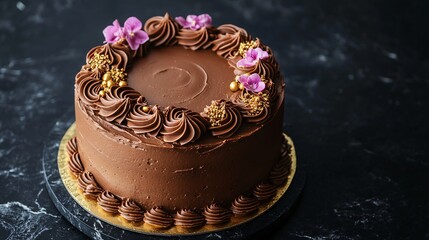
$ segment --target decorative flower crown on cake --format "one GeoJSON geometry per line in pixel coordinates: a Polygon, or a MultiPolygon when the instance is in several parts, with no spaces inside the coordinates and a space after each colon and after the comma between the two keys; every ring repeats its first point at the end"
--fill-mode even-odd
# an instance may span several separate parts
{"type": "Polygon", "coordinates": [[[195,142],[208,131],[213,136],[221,138],[228,138],[237,132],[242,124],[262,124],[270,119],[270,107],[278,96],[277,85],[282,84],[277,63],[270,48],[262,44],[258,38],[254,39],[243,29],[231,24],[226,24],[216,27],[212,26],[212,19],[209,14],[189,15],[185,18],[179,16],[173,20],[167,12],[163,17],[152,17],[143,25],[141,21],[135,17],[128,18],[122,27],[117,19],[103,30],[106,44],[93,48],[88,52],[86,63],[76,77],[76,86],[80,99],[88,110],[112,123],[128,129],[138,135],[157,138],[169,143],[183,145],[195,142]],[[161,46],[171,46],[178,45],[191,50],[210,49],[228,61],[236,77],[232,79],[229,88],[232,94],[226,99],[213,99],[199,114],[187,109],[170,106],[161,107],[151,102],[135,90],[127,86],[127,69],[133,60],[145,56],[147,52],[161,46]]]}

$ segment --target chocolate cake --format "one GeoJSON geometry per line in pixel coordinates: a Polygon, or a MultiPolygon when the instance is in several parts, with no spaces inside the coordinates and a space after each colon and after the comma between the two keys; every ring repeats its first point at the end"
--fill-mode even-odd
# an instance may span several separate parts
{"type": "Polygon", "coordinates": [[[273,197],[288,177],[289,168],[286,145],[282,134],[284,83],[272,51],[257,38],[252,38],[244,29],[231,24],[213,26],[211,17],[206,14],[172,18],[167,14],[148,19],[144,25],[135,17],[128,18],[122,27],[117,20],[104,29],[105,44],[95,47],[88,52],[86,62],[76,76],[75,95],[76,136],[66,144],[70,158],[69,167],[83,193],[107,212],[118,215],[128,221],[147,224],[159,228],[178,226],[186,228],[197,228],[206,224],[217,225],[226,223],[234,216],[246,216],[258,210],[258,206],[273,197]]]}

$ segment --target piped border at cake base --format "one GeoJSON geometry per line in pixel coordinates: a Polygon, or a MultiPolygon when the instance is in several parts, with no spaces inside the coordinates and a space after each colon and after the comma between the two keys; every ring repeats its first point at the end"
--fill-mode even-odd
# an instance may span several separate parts
{"type": "Polygon", "coordinates": [[[97,201],[87,198],[79,188],[77,178],[70,172],[68,164],[69,157],[68,157],[66,148],[67,142],[75,136],[75,124],[73,123],[65,133],[61,140],[59,147],[57,159],[60,176],[63,182],[65,187],[74,200],[85,210],[97,218],[112,225],[126,230],[149,235],[174,236],[199,235],[229,229],[249,221],[256,218],[264,213],[274,205],[286,192],[291,184],[295,174],[297,166],[295,147],[291,138],[284,133],[283,134],[286,142],[290,148],[290,153],[291,165],[290,172],[284,185],[278,188],[275,196],[270,200],[259,206],[258,211],[251,215],[243,216],[244,217],[233,216],[230,221],[222,225],[209,225],[207,224],[200,228],[196,229],[192,229],[182,228],[178,226],[174,226],[167,229],[159,229],[143,222],[136,223],[130,222],[118,215],[111,214],[103,210],[97,203],[97,201]]]}

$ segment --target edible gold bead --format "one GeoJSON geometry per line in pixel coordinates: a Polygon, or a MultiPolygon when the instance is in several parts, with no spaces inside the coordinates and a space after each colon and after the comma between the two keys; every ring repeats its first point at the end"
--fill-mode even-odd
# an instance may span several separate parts
{"type": "Polygon", "coordinates": [[[143,111],[146,113],[150,111],[148,110],[150,110],[148,106],[144,106],[143,109],[143,111]]]}
{"type": "Polygon", "coordinates": [[[105,91],[104,90],[100,90],[99,92],[99,96],[102,97],[104,97],[105,93],[105,91]]]}
{"type": "Polygon", "coordinates": [[[107,81],[107,87],[110,88],[113,86],[114,82],[112,80],[108,80],[110,81],[107,81]]]}
{"type": "Polygon", "coordinates": [[[120,81],[119,84],[120,88],[121,87],[127,86],[127,82],[125,81],[120,81]]]}
{"type": "Polygon", "coordinates": [[[244,89],[244,86],[241,82],[239,85],[239,89],[242,90],[244,89]]]}
{"type": "Polygon", "coordinates": [[[230,83],[229,87],[232,92],[234,92],[238,90],[239,88],[238,83],[234,81],[230,83]]]}
{"type": "Polygon", "coordinates": [[[102,79],[103,81],[107,81],[111,80],[111,73],[110,72],[106,72],[103,76],[102,79]]]}
{"type": "Polygon", "coordinates": [[[103,80],[101,85],[104,87],[108,86],[107,85],[107,81],[103,80]]]}

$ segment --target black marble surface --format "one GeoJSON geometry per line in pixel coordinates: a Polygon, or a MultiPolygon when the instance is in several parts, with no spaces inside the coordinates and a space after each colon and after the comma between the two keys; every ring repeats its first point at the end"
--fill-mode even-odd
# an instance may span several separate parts
{"type": "Polygon", "coordinates": [[[347,0],[221,1],[123,1],[7,1],[0,1],[0,188],[0,239],[80,239],[87,238],[62,217],[49,198],[43,178],[42,163],[42,150],[49,131],[64,112],[72,108],[74,76],[84,61],[85,52],[103,41],[101,30],[116,18],[123,21],[131,14],[143,19],[169,11],[174,16],[206,12],[211,14],[215,24],[232,23],[245,27],[253,36],[259,37],[274,50],[286,79],[286,105],[284,129],[295,140],[299,162],[307,173],[307,183],[297,207],[278,224],[262,236],[267,239],[393,239],[429,239],[429,158],[429,132],[428,117],[429,66],[428,1],[347,0]]]}

